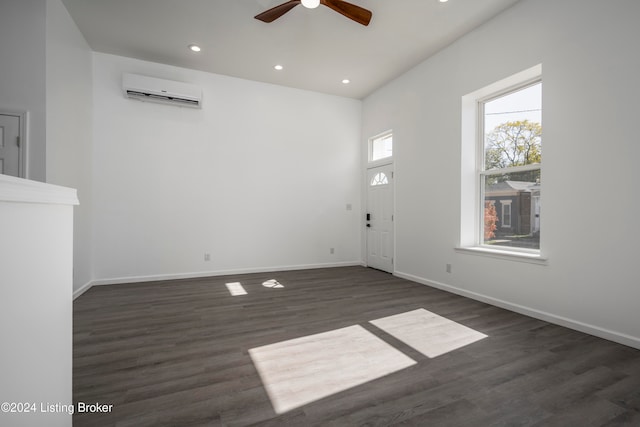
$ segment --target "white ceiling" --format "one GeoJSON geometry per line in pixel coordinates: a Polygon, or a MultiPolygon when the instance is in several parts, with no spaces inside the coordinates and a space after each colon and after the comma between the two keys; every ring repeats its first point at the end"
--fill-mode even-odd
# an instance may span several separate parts
{"type": "Polygon", "coordinates": [[[252,17],[287,0],[62,0],[93,50],[253,80],[360,99],[390,80],[411,68],[463,35],[512,5],[519,0],[449,0],[446,4],[435,0],[355,0],[351,2],[372,11],[373,17],[368,28],[356,23],[322,5],[316,9],[307,9],[300,5],[269,25],[252,17]],[[203,50],[197,54],[188,51],[188,44],[199,44],[203,50]],[[275,71],[274,64],[282,64],[285,70],[275,71]],[[352,82],[347,85],[340,83],[345,77],[352,82]]]}

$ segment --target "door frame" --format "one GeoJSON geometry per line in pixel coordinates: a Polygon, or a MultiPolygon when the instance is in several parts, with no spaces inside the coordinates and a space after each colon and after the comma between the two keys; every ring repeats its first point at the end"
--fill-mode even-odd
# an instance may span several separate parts
{"type": "Polygon", "coordinates": [[[390,274],[395,275],[396,269],[396,222],[395,218],[396,196],[395,171],[395,164],[392,157],[384,161],[368,162],[364,172],[364,198],[364,210],[362,216],[363,220],[364,238],[364,258],[363,262],[366,267],[369,267],[368,262],[368,255],[369,251],[368,244],[368,235],[366,225],[366,216],[369,204],[368,188],[370,183],[369,184],[368,174],[370,170],[383,166],[391,166],[392,174],[392,179],[391,186],[393,194],[392,201],[392,230],[393,234],[392,243],[392,270],[390,274]]]}
{"type": "Polygon", "coordinates": [[[0,115],[14,116],[19,118],[20,147],[19,177],[27,179],[29,177],[28,160],[28,144],[29,140],[28,129],[28,111],[20,110],[14,110],[2,108],[0,106],[0,115]]]}

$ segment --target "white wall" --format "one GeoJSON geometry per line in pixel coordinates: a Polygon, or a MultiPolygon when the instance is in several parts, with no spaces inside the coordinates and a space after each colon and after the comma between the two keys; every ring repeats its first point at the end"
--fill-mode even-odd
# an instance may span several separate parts
{"type": "Polygon", "coordinates": [[[28,151],[27,178],[45,181],[45,138],[46,128],[45,105],[45,35],[46,13],[45,0],[21,0],[19,1],[3,1],[0,5],[0,109],[28,112],[28,151]]]}
{"type": "Polygon", "coordinates": [[[363,100],[363,140],[384,130],[393,128],[396,158],[397,236],[396,271],[401,275],[640,347],[639,274],[636,267],[640,234],[637,217],[640,207],[635,171],[640,152],[636,122],[640,114],[640,87],[637,80],[640,58],[638,51],[640,2],[626,0],[607,2],[576,0],[524,0],[363,100]],[[544,168],[543,173],[542,250],[550,261],[542,266],[454,252],[460,237],[461,96],[540,63],[543,67],[544,168]],[[445,263],[452,263],[452,274],[445,273],[445,263]]]}
{"type": "Polygon", "coordinates": [[[46,29],[46,182],[77,188],[81,204],[75,208],[74,223],[74,290],[77,290],[92,280],[91,226],[92,198],[91,184],[92,174],[92,52],[85,40],[60,0],[47,0],[46,29]]]}
{"type": "Polygon", "coordinates": [[[360,145],[361,101],[352,100],[120,57],[95,53],[94,58],[94,140],[95,276],[98,283],[126,280],[213,274],[230,271],[248,271],[360,263],[360,145]],[[126,99],[121,92],[121,72],[130,72],[192,83],[204,88],[204,103],[202,110],[147,103],[126,99]],[[204,261],[204,253],[211,253],[211,262],[204,261]]]}
{"type": "Polygon", "coordinates": [[[0,413],[0,426],[72,426],[70,411],[52,412],[46,404],[72,405],[72,266],[73,204],[77,203],[75,190],[0,175],[0,292],[0,333],[1,339],[0,362],[0,402],[27,402],[36,404],[31,413],[0,413]]]}

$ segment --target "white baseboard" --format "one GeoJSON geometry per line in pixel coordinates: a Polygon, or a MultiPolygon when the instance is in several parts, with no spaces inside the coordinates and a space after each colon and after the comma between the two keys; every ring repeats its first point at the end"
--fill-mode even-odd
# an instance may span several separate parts
{"type": "Polygon", "coordinates": [[[202,272],[184,273],[158,275],[130,276],[114,278],[96,279],[84,286],[74,293],[74,299],[78,296],[87,291],[90,287],[95,286],[160,281],[221,276],[242,274],[274,272],[296,270],[303,270],[321,268],[332,268],[339,267],[358,266],[362,265],[361,261],[313,264],[282,266],[249,268],[226,270],[206,271],[202,272]]]}
{"type": "Polygon", "coordinates": [[[635,348],[640,349],[640,338],[610,330],[539,310],[495,298],[485,295],[462,289],[439,282],[426,279],[409,274],[396,271],[394,275],[398,277],[456,294],[525,315],[592,335],[635,348]]]}
{"type": "Polygon", "coordinates": [[[94,283],[93,281],[89,281],[73,292],[73,298],[74,300],[87,291],[92,287],[94,283]]]}

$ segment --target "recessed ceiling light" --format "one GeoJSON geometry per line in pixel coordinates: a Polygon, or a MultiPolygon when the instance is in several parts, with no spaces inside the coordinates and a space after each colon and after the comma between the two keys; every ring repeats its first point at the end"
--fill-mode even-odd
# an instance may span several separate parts
{"type": "Polygon", "coordinates": [[[282,65],[278,64],[274,66],[274,69],[280,71],[281,69],[282,71],[284,67],[282,65]]]}
{"type": "Polygon", "coordinates": [[[343,79],[342,82],[344,84],[349,84],[350,82],[350,80],[348,79],[343,79]]]}
{"type": "Polygon", "coordinates": [[[197,45],[193,44],[192,44],[188,46],[191,51],[195,52],[199,52],[201,51],[201,47],[197,45]]]}
{"type": "Polygon", "coordinates": [[[439,0],[440,3],[445,3],[449,0],[439,0]]]}

